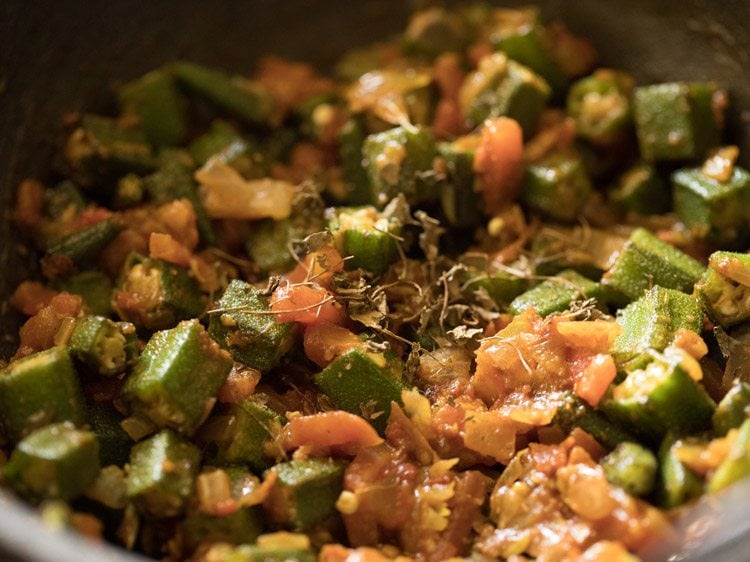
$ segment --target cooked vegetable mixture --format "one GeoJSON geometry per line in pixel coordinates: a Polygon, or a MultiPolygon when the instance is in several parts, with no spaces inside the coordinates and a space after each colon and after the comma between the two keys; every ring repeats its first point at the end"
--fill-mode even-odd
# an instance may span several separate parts
{"type": "Polygon", "coordinates": [[[1,468],[3,484],[39,508],[46,519],[164,560],[201,562],[447,560],[632,561],[669,532],[674,509],[721,490],[750,473],[750,254],[750,172],[737,165],[738,148],[721,144],[727,94],[713,82],[638,84],[627,71],[598,67],[594,47],[558,22],[544,23],[535,9],[501,9],[482,4],[416,12],[401,37],[346,53],[327,78],[305,64],[265,56],[250,77],[180,60],[119,87],[116,114],[66,117],[67,130],[53,181],[25,180],[19,187],[14,220],[42,254],[40,278],[19,285],[10,302],[24,316],[17,350],[0,372],[1,468]]]}

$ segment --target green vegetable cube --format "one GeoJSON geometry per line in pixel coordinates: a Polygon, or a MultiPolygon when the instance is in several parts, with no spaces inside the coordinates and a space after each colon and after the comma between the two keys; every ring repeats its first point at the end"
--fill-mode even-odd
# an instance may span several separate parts
{"type": "Polygon", "coordinates": [[[87,411],[87,421],[92,432],[96,435],[99,446],[99,457],[101,466],[105,467],[110,465],[123,466],[128,461],[130,450],[133,445],[133,440],[123,429],[121,425],[123,417],[111,403],[93,401],[88,404],[87,411]]]}
{"type": "Polygon", "coordinates": [[[726,182],[721,182],[704,174],[701,168],[681,169],[672,174],[674,209],[681,220],[696,237],[711,239],[715,243],[725,245],[736,244],[747,237],[750,218],[750,172],[737,166],[734,170],[731,179],[726,182]]]}
{"type": "Polygon", "coordinates": [[[17,441],[34,430],[50,423],[68,421],[79,424],[84,421],[85,414],[83,394],[68,349],[64,347],[55,347],[14,361],[0,373],[0,420],[4,434],[13,442],[17,441]]]}
{"type": "Polygon", "coordinates": [[[657,494],[660,506],[671,509],[701,495],[704,490],[703,479],[686,467],[678,458],[674,446],[677,439],[675,435],[670,434],[665,437],[659,450],[659,488],[657,494]]]}
{"type": "Polygon", "coordinates": [[[155,333],[147,344],[133,371],[128,377],[123,388],[123,397],[133,413],[149,419],[159,427],[170,427],[190,436],[206,418],[215,402],[217,392],[226,379],[232,367],[232,361],[229,354],[212,341],[201,324],[196,320],[182,321],[176,328],[155,333]]]}
{"type": "Polygon", "coordinates": [[[638,443],[632,442],[623,442],[601,460],[607,480],[611,483],[622,488],[631,495],[638,496],[647,496],[654,489],[658,467],[658,461],[653,453],[638,443]]]}
{"type": "Polygon", "coordinates": [[[85,208],[87,201],[76,184],[69,180],[64,180],[52,188],[45,189],[44,194],[44,205],[45,215],[52,219],[63,219],[77,214],[85,208]]]}
{"type": "Polygon", "coordinates": [[[290,270],[296,262],[289,249],[293,231],[292,222],[288,219],[279,220],[269,219],[263,219],[254,223],[250,232],[245,246],[248,254],[253,261],[263,272],[272,273],[281,273],[290,270]]]}
{"type": "MultiPolygon", "coordinates": [[[[440,201],[442,210],[448,223],[457,227],[468,227],[475,226],[482,220],[482,199],[480,194],[475,188],[475,176],[473,168],[475,149],[470,141],[457,140],[451,143],[442,143],[438,145],[438,151],[445,163],[446,173],[446,180],[441,187],[440,201]]],[[[468,140],[472,137],[464,137],[468,140]]]]}
{"type": "Polygon", "coordinates": [[[529,208],[555,220],[570,222],[576,220],[582,212],[592,190],[591,182],[580,159],[557,155],[552,155],[541,162],[530,165],[527,169],[522,184],[522,199],[529,208]]]}
{"type": "Polygon", "coordinates": [[[502,270],[492,271],[483,271],[471,268],[463,278],[462,292],[472,300],[478,290],[484,290],[489,297],[499,306],[506,307],[517,297],[523,292],[526,286],[526,280],[502,270]]]}
{"type": "Polygon", "coordinates": [[[713,320],[722,326],[727,327],[740,323],[750,317],[750,255],[738,253],[719,251],[712,254],[709,259],[709,267],[695,286],[695,293],[699,298],[713,320]]]}
{"type": "Polygon", "coordinates": [[[341,491],[346,463],[329,459],[310,458],[306,460],[295,460],[276,465],[269,470],[277,474],[277,478],[264,504],[264,508],[268,518],[273,524],[292,529],[306,529],[335,513],[335,504],[341,491]]]}
{"type": "Polygon", "coordinates": [[[661,179],[653,165],[645,163],[641,163],[630,168],[619,177],[616,187],[609,194],[609,200],[622,210],[642,214],[656,214],[666,212],[669,208],[670,197],[666,184],[661,179]]]}
{"type": "Polygon", "coordinates": [[[381,275],[398,255],[398,250],[396,238],[400,235],[401,226],[397,222],[382,215],[372,206],[358,208],[346,208],[338,210],[330,225],[331,229],[334,234],[334,241],[341,254],[348,258],[344,265],[350,269],[361,268],[375,275],[381,275]]]}
{"type": "Polygon", "coordinates": [[[363,153],[362,149],[367,135],[364,119],[360,116],[351,116],[339,131],[339,154],[343,173],[344,187],[343,192],[336,198],[342,202],[351,205],[364,205],[370,203],[371,199],[370,192],[370,182],[368,174],[363,164],[363,153]]]}
{"type": "Polygon", "coordinates": [[[734,381],[733,385],[717,406],[712,419],[713,427],[717,436],[725,436],[732,429],[738,427],[748,419],[750,411],[750,384],[738,379],[734,381]]]}
{"type": "Polygon", "coordinates": [[[19,442],[4,469],[5,477],[20,494],[32,500],[51,499],[71,500],[81,494],[96,478],[100,470],[98,445],[96,437],[93,433],[76,429],[72,424],[65,422],[49,425],[35,431],[19,442]]]}
{"type": "Polygon", "coordinates": [[[576,131],[579,136],[595,144],[605,146],[624,137],[630,131],[632,120],[630,99],[634,81],[630,75],[608,69],[599,69],[593,74],[576,82],[568,92],[567,103],[567,112],[576,121],[576,131]]]}
{"type": "Polygon", "coordinates": [[[565,433],[569,433],[575,428],[579,428],[592,436],[603,446],[611,450],[621,443],[634,440],[632,435],[612,423],[571,391],[565,391],[563,395],[552,423],[562,429],[565,433]]]}
{"type": "Polygon", "coordinates": [[[391,402],[401,403],[401,393],[404,388],[400,371],[394,363],[381,354],[370,353],[357,349],[353,349],[335,359],[321,372],[315,375],[315,382],[321,391],[328,395],[337,407],[363,417],[382,433],[390,416],[391,402]]]}
{"type": "Polygon", "coordinates": [[[227,288],[216,306],[217,312],[211,315],[209,326],[209,334],[225,349],[229,350],[235,360],[262,372],[266,372],[275,366],[294,343],[293,324],[277,322],[270,310],[269,299],[253,286],[240,280],[233,280],[227,288]]]}
{"type": "Polygon", "coordinates": [[[170,430],[163,430],[155,435],[135,445],[131,451],[127,484],[127,494],[139,511],[151,517],[160,518],[174,517],[182,513],[188,500],[192,496],[195,477],[198,471],[201,457],[200,452],[194,445],[170,430]]]}
{"type": "Polygon", "coordinates": [[[512,314],[517,315],[527,308],[533,308],[539,315],[544,317],[555,312],[561,312],[567,310],[571,303],[577,300],[601,297],[601,288],[599,284],[584,277],[573,270],[566,270],[552,278],[544,281],[535,287],[517,297],[510,303],[509,310],[512,314]]]}
{"type": "Polygon", "coordinates": [[[69,342],[70,349],[72,356],[95,373],[105,376],[111,376],[123,372],[128,366],[134,362],[138,354],[138,347],[135,326],[126,322],[116,322],[100,316],[86,316],[76,320],[75,326],[69,342]]]}
{"type": "Polygon", "coordinates": [[[648,161],[695,159],[703,157],[707,150],[720,142],[720,138],[726,94],[711,83],[666,83],[635,88],[634,97],[634,110],[636,129],[642,157],[648,161]]]}
{"type": "Polygon", "coordinates": [[[83,271],[70,277],[57,280],[56,287],[58,290],[65,291],[78,295],[82,297],[87,308],[94,314],[102,316],[109,316],[112,311],[111,304],[113,287],[112,282],[108,276],[100,271],[94,270],[83,271]]]}

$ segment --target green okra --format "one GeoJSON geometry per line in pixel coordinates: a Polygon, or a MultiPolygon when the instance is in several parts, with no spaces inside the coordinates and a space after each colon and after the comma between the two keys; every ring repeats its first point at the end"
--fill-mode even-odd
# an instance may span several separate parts
{"type": "Polygon", "coordinates": [[[140,127],[144,132],[150,143],[156,146],[173,146],[181,143],[187,130],[186,101],[177,87],[173,74],[166,69],[159,69],[150,72],[122,87],[119,92],[119,98],[121,109],[125,115],[133,115],[138,119],[140,127]]]}
{"type": "Polygon", "coordinates": [[[579,217],[585,206],[592,191],[591,183],[582,163],[579,158],[554,154],[541,161],[528,166],[522,182],[522,200],[529,208],[555,220],[566,222],[574,221],[579,217]]]}
{"type": "Polygon", "coordinates": [[[70,421],[77,425],[85,421],[85,408],[83,394],[67,347],[55,347],[15,360],[0,373],[0,421],[4,435],[14,443],[34,430],[52,423],[70,421]]]}
{"type": "Polygon", "coordinates": [[[189,62],[184,61],[176,64],[173,70],[180,84],[188,91],[207,100],[219,108],[251,125],[266,124],[273,119],[276,110],[273,98],[266,88],[259,84],[238,76],[231,76],[219,70],[213,69],[189,62]]]}
{"type": "Polygon", "coordinates": [[[403,49],[408,54],[418,55],[433,58],[445,52],[460,52],[465,48],[470,38],[470,29],[466,22],[457,14],[440,7],[432,7],[413,13],[403,36],[403,49]]]}
{"type": "Polygon", "coordinates": [[[712,425],[717,436],[725,436],[732,429],[738,427],[748,419],[750,412],[750,384],[741,380],[737,379],[727,393],[718,404],[716,409],[712,418],[712,425]]]}
{"type": "Polygon", "coordinates": [[[171,430],[166,429],[135,445],[131,450],[127,484],[127,495],[140,512],[150,517],[159,518],[174,517],[181,514],[193,493],[194,483],[200,464],[201,454],[197,447],[171,430]]]}
{"type": "Polygon", "coordinates": [[[113,290],[113,286],[112,282],[108,276],[100,271],[96,270],[86,270],[66,278],[56,280],[55,287],[59,290],[82,296],[85,305],[91,313],[102,316],[109,316],[112,311],[111,303],[113,290]]]}
{"type": "Polygon", "coordinates": [[[631,94],[634,82],[630,75],[610,69],[599,69],[589,76],[578,81],[570,87],[567,98],[567,112],[575,121],[577,135],[597,145],[609,145],[626,137],[632,126],[631,94]]]}
{"type": "Polygon", "coordinates": [[[662,241],[651,232],[643,228],[637,228],[633,232],[611,267],[602,277],[601,283],[624,303],[637,299],[651,286],[656,285],[685,292],[691,292],[695,283],[700,279],[706,269],[701,263],[674,247],[662,241]]]}
{"type": "Polygon", "coordinates": [[[122,319],[131,322],[142,332],[150,332],[174,327],[179,321],[201,316],[205,308],[205,300],[197,284],[185,269],[160,259],[145,258],[136,254],[131,254],[126,261],[123,276],[113,296],[113,307],[122,319]]]}
{"type": "Polygon", "coordinates": [[[159,427],[170,427],[186,435],[192,435],[209,414],[219,389],[226,379],[232,367],[231,356],[216,344],[196,319],[181,322],[173,329],[157,332],[149,340],[132,372],[125,381],[122,396],[132,413],[148,419],[159,427]]]}
{"type": "Polygon", "coordinates": [[[83,228],[54,241],[47,247],[47,256],[53,258],[64,257],[77,267],[88,265],[96,259],[99,254],[122,230],[122,226],[118,219],[112,217],[83,228]]]}
{"type": "Polygon", "coordinates": [[[475,293],[479,290],[484,290],[489,297],[499,306],[505,308],[517,297],[523,293],[527,284],[526,280],[503,270],[489,271],[483,271],[479,269],[471,268],[462,277],[462,293],[466,294],[468,298],[474,300],[475,293]]]}
{"type": "Polygon", "coordinates": [[[723,327],[729,327],[742,322],[750,317],[750,255],[746,254],[722,251],[712,253],[709,258],[708,267],[701,279],[695,285],[694,292],[701,302],[712,319],[723,327]]]}
{"type": "Polygon", "coordinates": [[[330,459],[310,458],[306,460],[294,460],[276,465],[268,471],[275,473],[277,477],[264,504],[264,508],[269,521],[276,525],[288,528],[302,530],[309,528],[313,525],[324,520],[335,513],[335,504],[342,490],[344,471],[347,463],[330,459]]]}
{"type": "Polygon", "coordinates": [[[338,209],[330,222],[330,228],[334,235],[334,242],[342,255],[348,257],[344,265],[349,269],[361,268],[375,275],[379,275],[385,272],[388,267],[398,254],[397,239],[402,228],[398,222],[383,215],[371,206],[358,208],[346,208],[338,209]]]}
{"type": "Polygon", "coordinates": [[[569,433],[575,428],[579,428],[592,436],[604,447],[611,450],[621,443],[633,441],[633,436],[612,423],[591,407],[571,391],[566,391],[563,395],[552,423],[561,428],[564,432],[569,433]]]}
{"type": "Polygon", "coordinates": [[[466,79],[460,92],[459,103],[465,119],[473,126],[479,126],[487,119],[505,116],[516,120],[522,128],[526,138],[533,133],[539,118],[551,94],[550,88],[544,79],[525,66],[507,58],[503,53],[494,53],[483,58],[479,63],[478,69],[466,79]]]}
{"type": "Polygon", "coordinates": [[[633,100],[636,129],[642,157],[648,161],[677,160],[695,159],[703,157],[708,149],[719,144],[723,121],[724,99],[727,95],[713,83],[666,83],[635,88],[633,100]]]}
{"type": "Polygon", "coordinates": [[[80,495],[96,478],[100,469],[97,437],[91,432],[77,429],[69,422],[48,425],[34,431],[18,443],[4,469],[4,475],[18,493],[31,500],[54,499],[70,500],[80,495]]]}
{"type": "Polygon", "coordinates": [[[637,362],[643,354],[648,354],[650,350],[662,351],[673,342],[679,330],[684,329],[700,334],[703,318],[701,308],[693,297],[679,291],[664,288],[657,285],[650,289],[641,297],[618,312],[617,323],[624,328],[613,344],[611,353],[619,364],[626,364],[633,360],[637,362]]]}
{"type": "Polygon", "coordinates": [[[111,465],[122,466],[128,461],[130,449],[134,445],[133,440],[123,429],[121,425],[123,417],[111,403],[91,401],[87,406],[87,421],[91,431],[96,435],[99,446],[99,459],[102,467],[111,465]]]}
{"type": "Polygon", "coordinates": [[[561,312],[567,310],[571,303],[577,300],[593,298],[599,299],[602,295],[600,284],[582,276],[573,270],[564,270],[556,276],[544,281],[535,287],[516,297],[509,305],[509,310],[512,314],[517,315],[527,308],[533,308],[539,315],[544,317],[555,312],[561,312]]]}
{"type": "Polygon", "coordinates": [[[209,323],[209,334],[222,347],[230,351],[235,360],[262,372],[266,372],[275,366],[294,343],[293,323],[279,323],[271,312],[269,298],[252,285],[240,280],[233,280],[215,306],[216,312],[211,315],[209,323]]]}
{"type": "Polygon", "coordinates": [[[686,168],[675,171],[672,175],[674,210],[685,225],[697,238],[706,238],[725,247],[746,239],[749,232],[748,225],[750,216],[750,172],[736,165],[730,178],[727,182],[722,182],[705,174],[701,168],[686,168]]]}
{"type": "Polygon", "coordinates": [[[355,115],[349,118],[339,132],[339,152],[344,182],[344,191],[339,198],[341,202],[351,205],[364,205],[370,203],[371,199],[369,186],[370,182],[368,174],[363,164],[363,153],[362,149],[367,136],[367,132],[363,116],[355,115]]]}
{"type": "Polygon", "coordinates": [[[669,509],[677,507],[703,494],[703,480],[682,463],[675,452],[676,437],[670,434],[665,437],[659,449],[659,477],[657,495],[659,503],[662,507],[669,509]]]}
{"type": "Polygon", "coordinates": [[[441,187],[440,200],[442,210],[448,223],[457,227],[469,227],[476,226],[481,220],[483,215],[482,210],[483,205],[481,195],[475,187],[475,174],[473,169],[475,149],[471,142],[459,140],[452,142],[446,142],[438,144],[438,153],[445,163],[446,173],[446,178],[441,187]]]}
{"type": "Polygon", "coordinates": [[[734,439],[729,449],[727,456],[722,463],[718,466],[713,474],[709,479],[707,488],[710,493],[715,493],[744,478],[750,474],[750,419],[746,419],[740,426],[734,439]]]}
{"type": "Polygon", "coordinates": [[[608,481],[613,484],[622,488],[631,495],[638,496],[647,496],[654,490],[658,468],[658,462],[656,457],[650,450],[635,442],[622,442],[611,452],[601,459],[601,463],[608,481]]]}
{"type": "Polygon", "coordinates": [[[362,149],[363,164],[369,179],[370,199],[373,204],[382,207],[399,194],[403,194],[410,203],[433,201],[439,197],[438,183],[433,166],[436,153],[436,146],[431,131],[422,127],[396,127],[383,132],[370,135],[365,139],[362,149]]]}
{"type": "Polygon", "coordinates": [[[290,245],[294,236],[294,227],[291,219],[276,220],[272,219],[262,219],[254,223],[249,233],[245,246],[247,253],[254,263],[263,273],[281,273],[289,271],[296,263],[294,257],[290,251],[290,245]]]}
{"type": "Polygon", "coordinates": [[[642,214],[656,214],[665,212],[669,209],[670,197],[666,183],[662,180],[654,166],[648,163],[640,163],[631,167],[619,176],[615,188],[610,191],[608,195],[609,200],[622,210],[642,214]]]}
{"type": "Polygon", "coordinates": [[[64,219],[68,217],[76,215],[85,208],[87,202],[79,187],[73,182],[69,180],[64,180],[52,188],[45,189],[44,194],[44,205],[45,215],[52,219],[64,219]]]}
{"type": "Polygon", "coordinates": [[[77,319],[69,343],[71,355],[78,361],[93,372],[103,376],[112,376],[121,373],[137,359],[138,353],[138,346],[135,326],[127,322],[115,322],[107,318],[99,316],[85,316],[77,319]]]}
{"type": "Polygon", "coordinates": [[[382,354],[370,353],[357,349],[353,349],[338,357],[313,378],[315,383],[321,391],[327,395],[337,407],[363,417],[380,432],[384,432],[390,412],[392,402],[402,404],[401,393],[405,387],[401,379],[400,369],[395,360],[388,358],[382,354]]]}

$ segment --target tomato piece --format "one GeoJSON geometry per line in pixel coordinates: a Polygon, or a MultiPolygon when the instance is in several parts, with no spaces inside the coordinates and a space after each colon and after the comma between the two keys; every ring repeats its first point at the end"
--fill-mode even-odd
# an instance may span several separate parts
{"type": "Polygon", "coordinates": [[[334,300],[332,295],[325,288],[314,285],[303,285],[285,284],[275,290],[271,299],[271,309],[277,314],[276,318],[280,322],[297,322],[309,325],[325,322],[337,324],[343,322],[344,316],[341,306],[334,300]]]}
{"type": "Polygon", "coordinates": [[[488,213],[493,214],[498,212],[517,197],[523,172],[522,160],[523,154],[523,133],[521,127],[515,120],[505,117],[490,119],[485,122],[481,132],[481,141],[475,155],[474,168],[481,186],[483,199],[488,213]]]}
{"type": "Polygon", "coordinates": [[[334,450],[341,453],[354,455],[359,449],[381,444],[383,440],[369,423],[359,416],[339,410],[291,418],[284,430],[284,444],[287,451],[303,446],[316,452],[327,454],[334,450]]]}
{"type": "Polygon", "coordinates": [[[342,256],[336,249],[331,246],[324,246],[319,250],[309,253],[305,258],[302,263],[298,264],[287,276],[291,283],[302,283],[310,281],[314,282],[323,287],[329,287],[334,273],[343,271],[344,263],[342,256]]]}
{"type": "Polygon", "coordinates": [[[363,349],[365,344],[358,336],[346,328],[327,322],[320,322],[308,327],[304,334],[304,347],[307,357],[320,367],[325,367],[337,357],[354,348],[363,349]]]}

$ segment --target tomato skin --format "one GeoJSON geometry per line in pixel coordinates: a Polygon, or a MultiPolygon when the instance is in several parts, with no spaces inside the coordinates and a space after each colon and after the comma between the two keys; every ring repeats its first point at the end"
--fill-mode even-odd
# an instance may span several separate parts
{"type": "Polygon", "coordinates": [[[286,284],[277,288],[271,299],[271,308],[279,322],[298,322],[305,325],[312,325],[322,322],[327,322],[340,325],[346,318],[340,305],[333,300],[333,296],[324,288],[316,285],[304,285],[286,284]]]}
{"type": "Polygon", "coordinates": [[[333,450],[346,454],[355,454],[359,449],[381,444],[383,440],[369,423],[359,416],[342,410],[337,410],[305,416],[298,416],[290,419],[284,431],[284,444],[287,451],[303,446],[311,450],[327,454],[333,450]]]}
{"type": "Polygon", "coordinates": [[[325,367],[337,357],[354,348],[364,349],[364,343],[351,331],[341,326],[327,322],[320,322],[307,327],[304,334],[304,347],[307,357],[321,368],[325,367]]]}
{"type": "Polygon", "coordinates": [[[505,117],[486,120],[482,128],[480,145],[477,149],[474,164],[474,169],[482,187],[482,196],[488,213],[493,214],[497,213],[518,196],[523,170],[522,162],[523,154],[523,133],[521,127],[515,120],[505,117]]]}
{"type": "Polygon", "coordinates": [[[342,256],[336,249],[331,246],[325,246],[318,250],[309,253],[302,262],[297,265],[286,277],[292,283],[303,283],[311,281],[325,288],[329,288],[332,280],[333,274],[344,270],[344,261],[342,256]]]}

